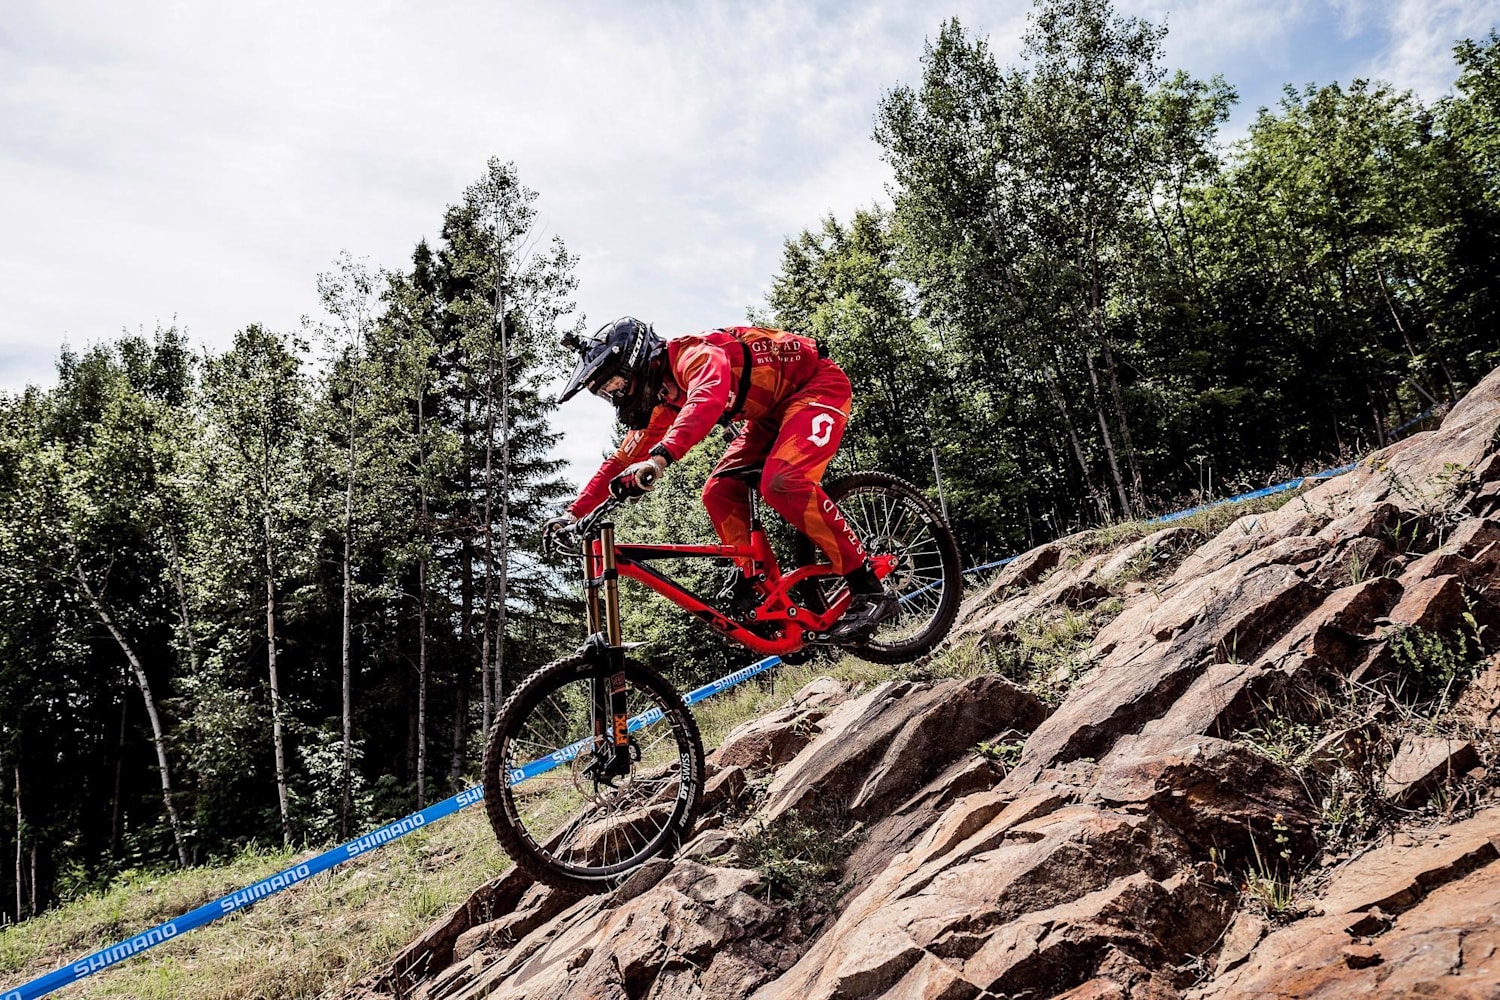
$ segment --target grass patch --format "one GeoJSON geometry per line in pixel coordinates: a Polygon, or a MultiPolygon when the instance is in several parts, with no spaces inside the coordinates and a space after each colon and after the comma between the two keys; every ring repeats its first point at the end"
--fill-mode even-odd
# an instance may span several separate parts
{"type": "Polygon", "coordinates": [[[1258,911],[1272,923],[1287,923],[1301,915],[1301,908],[1297,906],[1299,882],[1290,847],[1289,829],[1279,814],[1273,821],[1273,842],[1264,853],[1259,844],[1252,839],[1253,861],[1245,875],[1242,891],[1253,909],[1258,911]]]}
{"type": "Polygon", "coordinates": [[[740,847],[743,864],[760,872],[764,880],[767,903],[777,899],[798,905],[812,901],[830,903],[838,897],[845,862],[862,837],[862,831],[837,817],[824,815],[805,817],[794,811],[769,824],[758,823],[744,835],[740,847]]]}
{"type": "Polygon", "coordinates": [[[1018,622],[1010,636],[993,644],[975,640],[949,647],[933,657],[923,668],[926,677],[963,679],[995,672],[1032,692],[1049,707],[1059,704],[1093,664],[1087,653],[1097,632],[1122,609],[1122,601],[1112,598],[1083,609],[1056,607],[1037,612],[1018,622]]]}
{"type": "Polygon", "coordinates": [[[998,765],[1003,772],[1008,772],[1020,763],[1026,742],[1023,738],[994,741],[982,741],[973,748],[975,754],[998,765]]]}
{"type": "Polygon", "coordinates": [[[783,664],[723,694],[693,706],[705,747],[710,750],[719,746],[731,730],[745,722],[781,708],[799,691],[814,679],[826,676],[861,687],[879,683],[898,675],[896,668],[873,664],[848,655],[831,662],[820,657],[803,664],[783,664]]]}
{"type": "MultiPolygon", "coordinates": [[[[255,998],[312,998],[339,993],[379,967],[438,916],[469,897],[478,882],[494,877],[510,865],[488,826],[482,809],[471,808],[227,917],[79,982],[68,991],[72,998],[130,997],[139,1000],[251,1000],[255,998]]],[[[0,932],[0,993],[293,865],[309,853],[250,848],[227,864],[176,871],[128,873],[109,887],[0,932]]]]}
{"type": "Polygon", "coordinates": [[[1488,655],[1480,641],[1484,631],[1469,616],[1462,629],[1439,635],[1415,627],[1393,632],[1387,637],[1393,663],[1390,673],[1366,682],[1339,680],[1336,688],[1305,691],[1265,707],[1260,724],[1235,734],[1234,740],[1293,771],[1318,809],[1317,854],[1295,871],[1275,846],[1246,874],[1242,888],[1251,904],[1272,919],[1288,919],[1294,896],[1309,896],[1328,878],[1335,864],[1357,855],[1397,830],[1451,823],[1493,801],[1496,789],[1490,775],[1500,763],[1500,737],[1452,711],[1458,695],[1488,655]],[[1405,801],[1385,777],[1401,743],[1419,737],[1439,737],[1470,742],[1481,765],[1475,772],[1449,774],[1418,800],[1405,801]]]}
{"type": "Polygon", "coordinates": [[[1271,495],[1233,503],[1222,503],[1166,524],[1154,523],[1144,520],[1123,521],[1093,529],[1080,539],[1080,551],[1086,555],[1117,548],[1168,528],[1186,527],[1192,529],[1205,539],[1215,536],[1240,518],[1248,515],[1268,513],[1284,506],[1318,484],[1309,483],[1299,487],[1271,495]]]}
{"type": "Polygon", "coordinates": [[[1429,720],[1440,719],[1450,708],[1457,691],[1477,674],[1483,666],[1484,656],[1481,640],[1486,629],[1478,624],[1472,612],[1464,612],[1465,628],[1446,636],[1417,627],[1403,628],[1388,640],[1399,674],[1395,695],[1398,701],[1412,709],[1416,717],[1429,720]]]}

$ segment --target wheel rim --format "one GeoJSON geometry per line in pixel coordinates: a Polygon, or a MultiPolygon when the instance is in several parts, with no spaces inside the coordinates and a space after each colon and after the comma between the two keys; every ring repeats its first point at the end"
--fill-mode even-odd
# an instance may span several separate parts
{"type": "MultiPolygon", "coordinates": [[[[893,570],[883,581],[888,590],[900,599],[899,612],[882,623],[866,645],[882,647],[901,645],[925,633],[941,615],[945,588],[953,584],[945,576],[943,550],[930,514],[912,498],[880,488],[856,489],[838,500],[838,508],[864,544],[871,559],[884,555],[894,558],[893,570]]],[[[843,590],[842,581],[832,584],[827,599],[835,600],[843,590]]]]}
{"type": "Polygon", "coordinates": [[[630,760],[628,773],[608,783],[592,772],[614,751],[607,741],[596,740],[590,712],[592,680],[586,676],[565,681],[545,691],[507,733],[501,751],[504,808],[512,825],[548,862],[580,878],[603,878],[631,870],[659,851],[663,838],[671,835],[687,793],[680,779],[691,765],[691,750],[664,701],[647,689],[632,685],[627,692],[627,711],[639,760],[630,760]]]}

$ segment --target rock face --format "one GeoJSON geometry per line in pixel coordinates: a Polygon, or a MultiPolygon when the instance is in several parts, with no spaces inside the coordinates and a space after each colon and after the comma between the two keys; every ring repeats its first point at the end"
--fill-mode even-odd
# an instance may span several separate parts
{"type": "Polygon", "coordinates": [[[953,642],[1005,645],[1031,617],[1118,601],[1120,611],[1092,637],[1081,678],[1050,712],[1033,694],[993,674],[947,681],[895,680],[861,691],[825,678],[777,712],[736,729],[711,758],[710,804],[699,833],[674,859],[651,862],[611,895],[578,900],[507,873],[437,924],[352,996],[423,1000],[702,997],[763,1000],[1066,998],[1500,997],[1500,814],[1491,779],[1500,735],[1500,371],[1453,408],[1440,428],[1402,441],[1270,512],[1244,515],[1209,539],[1182,524],[1104,551],[1093,536],[1071,536],[1022,555],[968,597],[953,642]],[[785,871],[755,860],[780,832],[813,829],[837,862],[835,875],[789,902],[785,871]],[[1378,840],[1328,848],[1337,802],[1308,788],[1339,775],[1364,775],[1369,807],[1390,817],[1378,840]],[[1325,725],[1331,701],[1352,690],[1368,695],[1370,714],[1325,725]],[[1449,712],[1435,721],[1402,706],[1420,689],[1449,712]],[[1434,661],[1415,664],[1395,637],[1419,637],[1434,661]],[[1297,904],[1265,902],[1265,893],[1290,892],[1293,875],[1303,878],[1297,904]],[[1303,740],[1295,752],[1271,744],[1288,732],[1303,740]]]}
{"type": "Polygon", "coordinates": [[[1215,1000],[1245,997],[1341,997],[1362,995],[1491,999],[1500,994],[1500,863],[1500,809],[1491,809],[1443,831],[1407,837],[1361,857],[1338,874],[1318,902],[1321,913],[1270,934],[1237,967],[1217,977],[1211,985],[1189,994],[1197,1000],[1215,1000]]]}

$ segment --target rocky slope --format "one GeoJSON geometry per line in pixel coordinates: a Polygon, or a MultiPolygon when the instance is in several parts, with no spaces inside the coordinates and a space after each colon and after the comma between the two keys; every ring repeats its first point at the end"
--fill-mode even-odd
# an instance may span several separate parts
{"type": "Polygon", "coordinates": [[[422,998],[910,998],[1057,997],[1082,998],[1427,996],[1500,997],[1500,808],[1492,777],[1500,731],[1500,371],[1451,410],[1438,430],[1413,436],[1271,512],[1244,516],[1208,539],[1182,526],[1099,551],[1099,535],[1070,538],[1029,552],[969,598],[952,654],[908,678],[858,692],[830,680],[813,684],[781,711],[741,728],[717,751],[701,830],[676,859],[649,864],[612,895],[577,900],[510,873],[483,887],[351,996],[422,998]],[[1087,652],[1071,661],[1025,657],[1025,642],[1061,622],[1082,633],[1087,652]]]}

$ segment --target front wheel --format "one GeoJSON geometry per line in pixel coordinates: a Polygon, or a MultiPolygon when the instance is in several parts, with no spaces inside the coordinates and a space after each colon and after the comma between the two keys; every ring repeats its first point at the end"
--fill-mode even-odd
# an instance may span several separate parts
{"type": "MultiPolygon", "coordinates": [[[[907,663],[933,650],[948,634],[956,618],[962,598],[962,566],[956,542],[940,512],[916,486],[896,476],[878,472],[862,472],[842,477],[824,485],[824,489],[863,543],[870,557],[889,556],[895,564],[883,584],[900,600],[900,611],[882,623],[871,638],[848,648],[863,659],[882,664],[907,663]]],[[[839,577],[818,579],[818,601],[824,608],[838,599],[845,586],[839,577]]],[[[821,557],[805,538],[799,538],[801,562],[821,557]]]]}
{"type": "Polygon", "coordinates": [[[628,660],[624,666],[630,747],[617,749],[611,737],[607,710],[611,680],[609,668],[574,656],[543,667],[521,684],[503,704],[488,738],[483,766],[485,810],[499,842],[521,868],[543,883],[580,894],[611,890],[648,859],[673,852],[692,827],[705,778],[704,752],[696,723],[673,686],[645,666],[628,660]]]}

